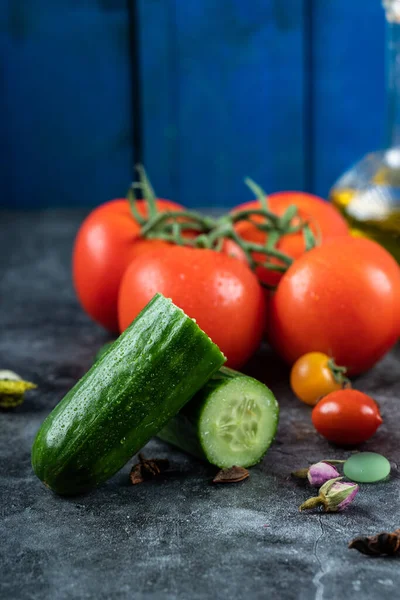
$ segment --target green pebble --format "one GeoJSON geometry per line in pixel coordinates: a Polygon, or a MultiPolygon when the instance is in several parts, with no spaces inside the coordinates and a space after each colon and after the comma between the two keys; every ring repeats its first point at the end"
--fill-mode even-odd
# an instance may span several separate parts
{"type": "Polygon", "coordinates": [[[383,456],[377,453],[369,452],[363,452],[352,455],[344,464],[343,471],[347,478],[355,482],[362,483],[372,483],[384,480],[388,477],[391,469],[389,461],[383,456]]]}

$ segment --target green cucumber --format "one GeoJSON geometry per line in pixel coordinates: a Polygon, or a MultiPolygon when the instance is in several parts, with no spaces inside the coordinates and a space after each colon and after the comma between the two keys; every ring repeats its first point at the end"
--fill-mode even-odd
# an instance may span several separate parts
{"type": "Polygon", "coordinates": [[[279,407],[274,395],[265,385],[253,378],[242,374],[223,366],[205,385],[159,433],[158,437],[180,448],[221,468],[236,466],[249,467],[261,460],[271,444],[276,433],[279,415],[279,407]]]}
{"type": "Polygon", "coordinates": [[[114,341],[108,341],[110,342],[106,342],[103,346],[101,346],[95,355],[94,360],[93,362],[97,362],[111,347],[114,343],[114,341]]]}
{"type": "Polygon", "coordinates": [[[169,300],[158,293],[143,310],[131,325],[100,358],[48,416],[39,430],[32,449],[32,465],[37,476],[56,493],[64,495],[86,492],[105,481],[114,474],[163,427],[224,363],[225,359],[219,349],[191,318],[169,300]]]}

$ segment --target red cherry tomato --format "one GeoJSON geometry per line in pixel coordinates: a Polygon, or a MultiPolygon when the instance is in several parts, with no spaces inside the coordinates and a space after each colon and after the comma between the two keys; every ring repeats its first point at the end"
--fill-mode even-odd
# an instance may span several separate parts
{"type": "MultiPolygon", "coordinates": [[[[313,233],[324,242],[332,238],[349,234],[349,229],[345,220],[333,205],[316,196],[302,192],[278,192],[268,196],[268,208],[277,215],[282,216],[289,206],[295,204],[298,208],[299,217],[308,222],[313,233]]],[[[277,249],[295,259],[305,253],[305,244],[303,234],[300,232],[286,235],[277,243],[277,249]]],[[[250,222],[246,221],[240,221],[234,226],[242,238],[248,241],[264,245],[266,241],[266,235],[250,222]]],[[[270,271],[260,266],[256,272],[261,281],[270,285],[276,285],[282,277],[281,273],[274,271],[270,271]]],[[[258,209],[262,207],[258,200],[254,200],[235,207],[232,212],[250,209],[258,209]]],[[[259,261],[265,261],[265,257],[261,254],[255,253],[254,258],[259,261]]],[[[257,222],[263,218],[255,216],[251,218],[257,222]]]]}
{"type": "Polygon", "coordinates": [[[191,317],[195,319],[199,325],[221,349],[227,357],[230,367],[240,368],[258,348],[261,339],[266,316],[264,296],[256,277],[247,266],[236,259],[208,249],[197,249],[185,247],[171,246],[165,250],[148,253],[131,263],[123,276],[119,296],[119,320],[121,332],[126,328],[156,293],[160,292],[171,299],[191,317]]]}
{"type": "Polygon", "coordinates": [[[336,363],[346,367],[349,375],[356,375],[370,368],[394,345],[400,334],[400,268],[390,254],[375,242],[365,239],[348,236],[332,240],[306,253],[295,262],[284,275],[270,301],[269,306],[270,315],[269,336],[271,343],[281,356],[291,364],[304,354],[317,351],[333,357],[336,363]]]}
{"type": "MultiPolygon", "coordinates": [[[[166,242],[139,239],[140,227],[132,215],[128,201],[124,199],[116,199],[102,205],[93,210],[81,225],[76,238],[73,253],[73,277],[75,289],[79,300],[85,311],[96,321],[111,331],[118,331],[118,325],[117,304],[120,281],[125,270],[134,257],[156,247],[163,248],[167,246],[166,242]]],[[[180,205],[160,198],[157,202],[157,209],[164,212],[183,209],[180,205]]],[[[138,201],[137,206],[138,210],[143,216],[147,216],[147,205],[142,201],[138,201]]]]}
{"type": "Polygon", "coordinates": [[[335,443],[345,445],[357,445],[369,439],[383,422],[379,409],[375,401],[367,395],[359,391],[350,389],[343,389],[329,394],[318,403],[312,410],[312,422],[317,431],[328,440],[335,443]]]}

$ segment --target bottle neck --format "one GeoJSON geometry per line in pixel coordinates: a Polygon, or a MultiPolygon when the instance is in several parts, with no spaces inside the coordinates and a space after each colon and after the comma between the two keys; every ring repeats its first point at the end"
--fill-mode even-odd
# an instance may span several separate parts
{"type": "Polygon", "coordinates": [[[400,147],[400,0],[384,0],[384,5],[386,9],[387,27],[386,63],[387,91],[387,147],[400,147]]]}

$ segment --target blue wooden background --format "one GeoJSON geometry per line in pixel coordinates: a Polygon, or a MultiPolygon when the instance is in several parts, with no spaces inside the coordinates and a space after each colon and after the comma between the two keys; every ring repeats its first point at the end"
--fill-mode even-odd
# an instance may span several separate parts
{"type": "Polygon", "coordinates": [[[379,0],[157,0],[0,0],[0,62],[1,207],[92,206],[125,193],[132,176],[134,160],[143,160],[158,194],[192,206],[234,205],[251,197],[242,183],[243,175],[250,175],[270,191],[299,188],[325,196],[337,176],[355,160],[384,143],[385,100],[384,95],[384,14],[379,0]]]}

